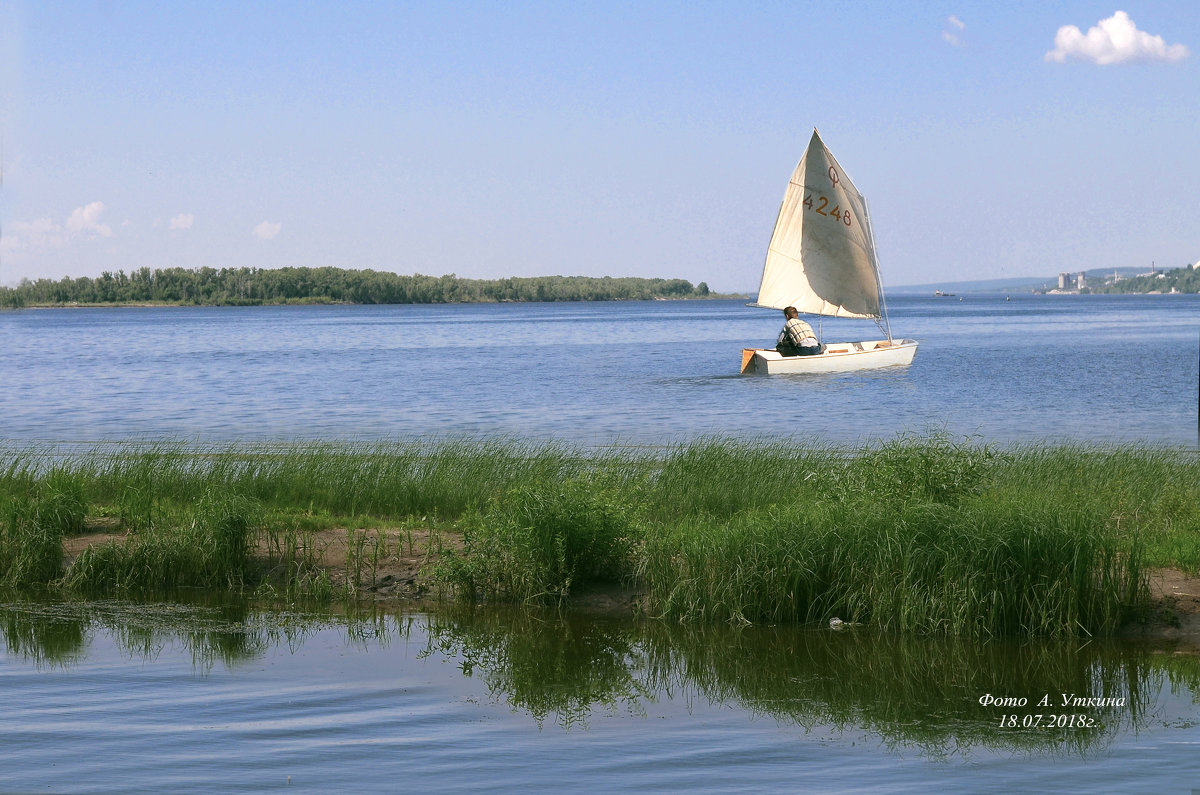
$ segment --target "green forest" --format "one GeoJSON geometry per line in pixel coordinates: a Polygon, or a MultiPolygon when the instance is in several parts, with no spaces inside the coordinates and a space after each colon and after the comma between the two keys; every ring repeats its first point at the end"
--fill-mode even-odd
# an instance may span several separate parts
{"type": "Polygon", "coordinates": [[[1144,294],[1154,292],[1169,293],[1173,291],[1181,293],[1200,293],[1200,268],[1192,267],[1183,267],[1166,271],[1153,275],[1144,275],[1121,279],[1111,284],[1089,286],[1088,291],[1092,293],[1115,294],[1144,294]]]}
{"type": "Polygon", "coordinates": [[[100,277],[24,280],[15,288],[0,287],[0,307],[93,304],[252,305],[318,303],[379,304],[424,304],[447,303],[594,301],[706,298],[714,296],[704,281],[695,286],[683,279],[556,276],[493,279],[470,279],[454,276],[401,275],[389,272],[328,267],[317,268],[287,267],[278,269],[248,268],[152,269],[144,267],[130,272],[104,272],[100,277]]]}

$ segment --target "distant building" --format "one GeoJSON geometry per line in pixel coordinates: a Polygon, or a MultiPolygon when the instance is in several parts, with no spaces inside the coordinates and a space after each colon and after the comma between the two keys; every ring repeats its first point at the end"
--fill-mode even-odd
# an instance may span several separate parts
{"type": "Polygon", "coordinates": [[[1060,272],[1058,275],[1058,289],[1063,290],[1068,288],[1070,281],[1070,274],[1065,272],[1060,272]]]}
{"type": "Polygon", "coordinates": [[[1086,285],[1086,279],[1085,272],[1081,271],[1076,274],[1076,288],[1080,290],[1085,289],[1086,285]]]}

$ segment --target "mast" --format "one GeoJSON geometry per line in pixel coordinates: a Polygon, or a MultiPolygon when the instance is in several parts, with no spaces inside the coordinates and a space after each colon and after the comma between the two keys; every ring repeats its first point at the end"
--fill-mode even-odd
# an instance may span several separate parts
{"type": "Polygon", "coordinates": [[[3,239],[2,232],[2,219],[5,208],[2,199],[3,195],[2,191],[3,185],[4,153],[4,136],[0,132],[0,276],[3,276],[3,268],[2,255],[3,247],[2,243],[3,239]]]}
{"type": "Polygon", "coordinates": [[[876,284],[881,314],[881,317],[876,319],[876,323],[885,333],[889,342],[893,339],[890,329],[890,324],[879,266],[877,248],[875,240],[869,205],[865,196],[859,193],[866,215],[866,220],[871,247],[872,262],[874,267],[876,284]]]}

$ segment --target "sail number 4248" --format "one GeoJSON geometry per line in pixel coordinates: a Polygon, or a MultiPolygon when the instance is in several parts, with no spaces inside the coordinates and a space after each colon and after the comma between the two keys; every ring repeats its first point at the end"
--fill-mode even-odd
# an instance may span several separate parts
{"type": "Polygon", "coordinates": [[[817,193],[815,202],[812,194],[808,194],[802,203],[806,208],[824,216],[833,217],[847,226],[852,226],[852,220],[849,209],[844,210],[840,208],[840,205],[836,205],[831,209],[829,208],[830,200],[824,196],[817,193]]]}

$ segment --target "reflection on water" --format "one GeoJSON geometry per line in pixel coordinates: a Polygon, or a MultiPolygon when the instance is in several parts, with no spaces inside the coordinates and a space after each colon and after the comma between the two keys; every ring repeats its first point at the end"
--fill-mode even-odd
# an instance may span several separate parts
{"type": "Polygon", "coordinates": [[[787,628],[683,627],[669,624],[599,621],[579,616],[481,615],[431,616],[429,628],[431,647],[443,656],[460,659],[466,673],[480,672],[493,695],[541,722],[550,717],[565,727],[584,722],[595,709],[637,711],[658,693],[729,706],[810,729],[830,726],[840,731],[869,730],[891,746],[914,747],[935,757],[967,752],[972,748],[1084,752],[1151,725],[1157,719],[1158,696],[1165,686],[1200,695],[1200,659],[1157,653],[1146,647],[1108,642],[1038,643],[992,642],[986,643],[787,628]],[[1039,721],[1047,725],[1053,715],[1077,716],[1064,726],[1021,732],[999,726],[1004,715],[1039,721]],[[987,696],[1026,700],[1026,706],[1013,708],[979,704],[987,696]],[[1089,698],[1066,707],[1063,699],[1089,698]]]}
{"type": "Polygon", "coordinates": [[[482,675],[493,697],[531,715],[541,726],[548,717],[565,727],[583,724],[593,712],[622,710],[643,715],[642,705],[653,698],[659,687],[650,671],[650,625],[589,617],[490,611],[483,613],[473,611],[429,616],[427,653],[458,660],[465,676],[482,675]]]}
{"type": "Polygon", "coordinates": [[[1200,692],[1200,657],[1142,645],[1107,641],[1058,643],[976,642],[877,635],[869,632],[776,628],[691,627],[587,615],[467,609],[416,615],[372,612],[342,615],[258,609],[242,603],[195,605],[112,602],[15,602],[0,607],[0,625],[9,663],[45,669],[88,669],[90,645],[105,636],[135,663],[151,664],[166,652],[190,658],[193,671],[205,677],[219,665],[229,670],[276,654],[297,655],[309,638],[335,628],[347,653],[369,653],[400,640],[420,647],[413,659],[457,669],[462,677],[484,681],[490,699],[532,719],[539,728],[584,729],[598,716],[646,716],[648,707],[664,701],[716,705],[801,728],[872,733],[891,749],[912,748],[931,758],[952,757],[980,749],[992,752],[1044,752],[1085,756],[1134,735],[1172,725],[1163,707],[1166,696],[1194,700],[1200,692]],[[1031,722],[1051,722],[1050,715],[1074,716],[1068,726],[1023,728],[1031,722]],[[1025,701],[1023,706],[980,705],[988,696],[1025,701]],[[1006,715],[1016,715],[1017,726],[1002,726],[1006,715]],[[1064,707],[1063,699],[1089,699],[1064,707]]]}
{"type": "Polygon", "coordinates": [[[201,670],[208,670],[219,661],[227,665],[262,654],[268,648],[282,644],[294,646],[314,623],[310,617],[294,622],[285,614],[268,614],[251,611],[246,604],[231,603],[209,609],[173,604],[137,604],[116,602],[44,603],[11,603],[0,610],[0,630],[9,653],[42,667],[68,667],[86,664],[88,644],[97,632],[106,632],[127,655],[146,661],[155,660],[169,642],[177,643],[191,654],[194,664],[201,670]]]}

